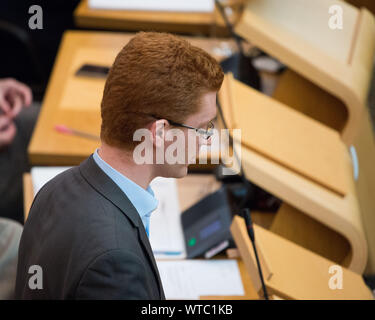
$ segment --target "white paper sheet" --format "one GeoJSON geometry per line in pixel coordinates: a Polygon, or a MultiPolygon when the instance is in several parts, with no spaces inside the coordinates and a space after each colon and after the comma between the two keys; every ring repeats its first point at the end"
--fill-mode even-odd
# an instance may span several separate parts
{"type": "Polygon", "coordinates": [[[199,299],[200,296],[244,296],[244,290],[237,262],[236,260],[183,260],[181,261],[157,261],[157,263],[166,297],[168,299],[199,299]]]}
{"type": "Polygon", "coordinates": [[[183,12],[213,12],[214,6],[214,0],[89,0],[89,7],[93,9],[121,10],[129,10],[152,11],[160,11],[183,12]]]}
{"type": "Polygon", "coordinates": [[[172,178],[164,178],[158,177],[151,182],[151,187],[155,194],[156,199],[158,199],[158,208],[151,214],[150,225],[150,242],[156,258],[173,259],[180,259],[186,257],[183,232],[181,222],[181,213],[179,204],[177,184],[176,180],[172,178]]]}

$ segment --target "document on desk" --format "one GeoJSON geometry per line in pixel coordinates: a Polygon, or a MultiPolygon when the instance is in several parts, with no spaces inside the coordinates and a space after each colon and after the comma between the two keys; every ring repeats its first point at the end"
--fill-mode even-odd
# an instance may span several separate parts
{"type": "Polygon", "coordinates": [[[157,261],[157,263],[166,297],[166,299],[199,299],[200,296],[242,296],[245,294],[237,262],[236,260],[230,260],[193,260],[171,261],[157,261]]]}
{"type": "Polygon", "coordinates": [[[191,0],[187,1],[183,0],[89,0],[89,7],[92,9],[122,10],[156,11],[186,12],[213,12],[214,8],[214,0],[191,0]]]}
{"type": "Polygon", "coordinates": [[[177,184],[176,179],[170,178],[164,178],[158,177],[152,181],[150,185],[155,194],[155,197],[158,201],[158,208],[151,214],[150,223],[150,242],[156,259],[182,259],[186,257],[186,253],[183,233],[181,221],[181,213],[179,203],[177,184]]]}

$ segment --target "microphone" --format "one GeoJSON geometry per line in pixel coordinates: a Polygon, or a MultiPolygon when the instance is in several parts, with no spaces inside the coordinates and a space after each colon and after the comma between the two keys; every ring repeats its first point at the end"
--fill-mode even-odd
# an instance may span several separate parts
{"type": "Polygon", "coordinates": [[[242,38],[234,32],[234,28],[232,24],[229,20],[225,11],[225,9],[219,0],[215,0],[215,3],[220,13],[231,36],[235,41],[238,48],[238,55],[234,55],[228,58],[221,62],[222,67],[226,73],[230,69],[233,73],[235,78],[257,90],[261,90],[261,81],[259,73],[253,65],[253,62],[251,58],[246,56],[241,42],[242,38]]]}
{"type": "Polygon", "coordinates": [[[261,282],[265,300],[269,300],[269,298],[267,290],[265,284],[262,270],[257,251],[256,246],[255,239],[255,235],[253,227],[253,224],[251,216],[250,211],[248,208],[244,208],[241,213],[241,214],[245,221],[248,234],[251,241],[256,259],[257,266],[261,282]]]}
{"type": "MultiPolygon", "coordinates": [[[[253,224],[249,208],[243,208],[240,215],[244,218],[248,234],[251,241],[254,252],[256,259],[257,267],[261,282],[265,300],[269,300],[268,293],[265,284],[263,274],[258,255],[255,242],[255,234],[253,228],[253,224]]],[[[230,138],[231,145],[232,143],[234,156],[239,165],[240,169],[240,176],[247,190],[246,194],[243,200],[241,201],[240,208],[244,205],[249,197],[251,197],[252,189],[252,184],[248,180],[242,166],[242,164],[234,147],[233,139],[230,138]]],[[[224,128],[228,129],[227,123],[226,123],[221,105],[217,99],[216,103],[218,108],[219,114],[223,122],[224,128]]]]}
{"type": "Polygon", "coordinates": [[[234,31],[233,25],[230,22],[225,12],[225,10],[223,6],[220,2],[219,0],[215,0],[215,3],[225,23],[226,27],[231,35],[231,36],[236,42],[236,44],[241,55],[245,54],[244,53],[241,41],[241,39],[234,31]]]}

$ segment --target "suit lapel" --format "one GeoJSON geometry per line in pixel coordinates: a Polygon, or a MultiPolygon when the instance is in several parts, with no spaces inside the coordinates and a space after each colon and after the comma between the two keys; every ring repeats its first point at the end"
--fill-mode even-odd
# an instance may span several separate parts
{"type": "Polygon", "coordinates": [[[79,168],[82,175],[91,186],[110,201],[126,215],[138,230],[138,235],[141,243],[151,265],[156,279],[157,280],[160,296],[163,300],[165,298],[158,270],[148,238],[139,214],[126,195],[97,165],[92,155],[82,163],[79,168]]]}
{"type": "Polygon", "coordinates": [[[92,155],[82,163],[79,167],[80,171],[82,175],[85,179],[95,190],[101,194],[111,202],[117,207],[130,219],[134,226],[139,227],[139,224],[142,222],[138,213],[130,201],[127,197],[111,178],[100,169],[95,162],[92,155]]]}
{"type": "Polygon", "coordinates": [[[159,292],[161,299],[165,299],[162,285],[159,273],[154,256],[152,250],[150,243],[143,225],[139,225],[141,226],[138,229],[138,234],[145,251],[147,252],[147,255],[152,266],[155,276],[156,277],[159,289],[159,292]]]}

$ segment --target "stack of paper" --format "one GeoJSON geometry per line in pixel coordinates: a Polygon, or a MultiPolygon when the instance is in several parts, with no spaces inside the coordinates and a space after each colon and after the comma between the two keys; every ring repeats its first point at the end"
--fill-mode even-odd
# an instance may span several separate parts
{"type": "Polygon", "coordinates": [[[157,261],[157,263],[165,293],[167,299],[199,299],[200,296],[244,296],[244,290],[237,262],[236,260],[183,260],[181,261],[157,261]]]}
{"type": "Polygon", "coordinates": [[[169,258],[176,259],[186,258],[186,253],[183,232],[181,222],[181,213],[179,203],[177,185],[176,179],[158,177],[152,181],[151,186],[158,201],[158,208],[152,213],[150,221],[150,242],[155,255],[157,259],[167,259],[169,258]]]}

